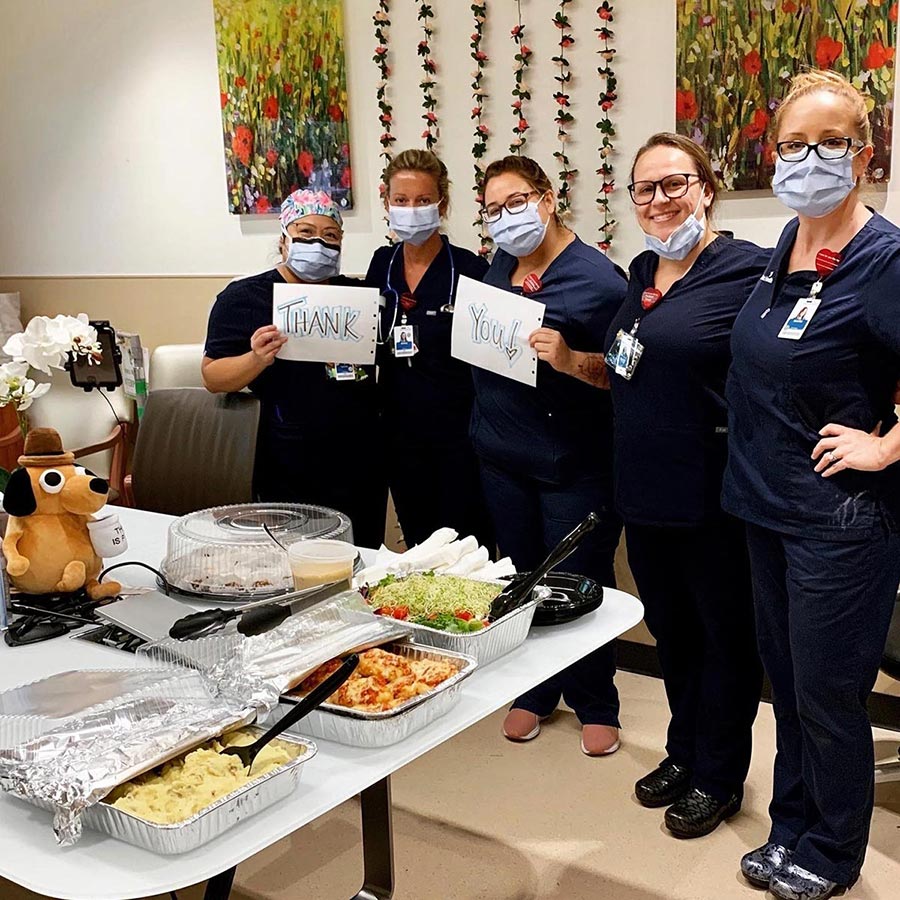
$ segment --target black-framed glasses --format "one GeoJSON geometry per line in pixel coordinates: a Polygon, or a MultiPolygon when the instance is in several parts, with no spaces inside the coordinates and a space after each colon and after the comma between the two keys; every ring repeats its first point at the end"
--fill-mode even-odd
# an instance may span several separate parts
{"type": "Polygon", "coordinates": [[[782,141],[776,143],[776,149],[779,157],[786,162],[797,162],[805,160],[811,151],[815,151],[819,158],[825,160],[835,160],[845,158],[853,147],[861,148],[865,146],[864,142],[850,137],[830,137],[816,143],[808,143],[797,140],[782,141]]]}
{"type": "Polygon", "coordinates": [[[482,221],[486,223],[491,223],[499,220],[504,209],[508,212],[513,215],[522,213],[527,207],[531,196],[536,195],[540,196],[543,192],[535,190],[519,193],[511,195],[503,204],[493,204],[482,209],[481,214],[482,221]]]}
{"type": "Polygon", "coordinates": [[[693,178],[703,181],[702,177],[695,173],[673,173],[660,180],[641,180],[628,185],[628,190],[634,205],[649,205],[656,196],[657,187],[661,192],[666,199],[678,199],[686,194],[693,178]]]}

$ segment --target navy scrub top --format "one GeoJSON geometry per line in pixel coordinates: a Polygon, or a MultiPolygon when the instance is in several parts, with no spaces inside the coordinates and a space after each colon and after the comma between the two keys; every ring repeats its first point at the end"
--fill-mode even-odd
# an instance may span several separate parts
{"type": "MultiPolygon", "coordinates": [[[[261,431],[271,431],[283,426],[302,426],[303,433],[311,438],[347,438],[348,433],[376,427],[377,419],[374,366],[363,367],[369,377],[361,381],[337,381],[329,378],[323,363],[284,360],[277,358],[248,387],[261,401],[261,431]]],[[[232,282],[218,295],[209,317],[205,355],[212,359],[236,356],[249,352],[251,335],[258,329],[273,322],[273,285],[287,283],[277,268],[232,282]]],[[[359,280],[338,276],[327,283],[340,286],[363,286],[359,280]]]]}
{"type": "MultiPolygon", "coordinates": [[[[608,393],[566,374],[559,373],[543,360],[537,368],[537,384],[534,388],[479,368],[473,368],[475,395],[471,433],[476,453],[487,461],[517,474],[552,484],[563,484],[587,473],[610,473],[612,462],[612,407],[608,393]]],[[[602,254],[576,237],[550,264],[542,276],[542,289],[530,297],[545,304],[544,326],[558,330],[571,349],[602,354],[607,330],[626,293],[625,275],[602,254]]],[[[511,277],[519,261],[508,253],[498,249],[484,282],[521,295],[522,286],[511,286],[511,277]]]]}
{"type": "Polygon", "coordinates": [[[900,229],[876,213],[841,252],[842,258],[836,269],[824,279],[820,305],[799,341],[776,338],[797,300],[808,295],[816,272],[786,273],[799,222],[794,219],[785,229],[767,269],[735,323],[732,339],[733,363],[726,386],[730,411],[729,459],[723,490],[723,508],[749,522],[789,535],[831,540],[858,540],[885,526],[896,531],[900,516],[900,466],[895,464],[880,472],[843,471],[826,479],[816,472],[810,455],[825,424],[836,423],[871,432],[880,421],[882,435],[895,423],[893,394],[900,371],[900,229]]]}
{"type": "Polygon", "coordinates": [[[448,435],[467,439],[474,392],[470,365],[450,356],[450,345],[453,314],[440,308],[453,303],[460,274],[481,282],[489,267],[486,260],[463,248],[452,246],[444,237],[443,246],[424,274],[412,295],[417,304],[406,313],[407,323],[418,328],[418,353],[411,359],[394,357],[389,345],[392,323],[400,326],[403,312],[398,299],[409,291],[405,276],[402,244],[382,247],[375,251],[366,276],[366,285],[379,288],[386,301],[381,317],[381,335],[386,344],[377,348],[379,404],[389,433],[401,436],[404,443],[428,443],[448,435]]]}
{"type": "Polygon", "coordinates": [[[643,252],[632,261],[627,295],[605,338],[604,348],[610,348],[619,329],[630,332],[636,319],[640,319],[637,336],[645,349],[630,381],[610,370],[610,381],[615,417],[615,505],[625,522],[657,526],[693,526],[721,515],[720,496],[727,453],[727,412],[724,389],[730,358],[730,340],[733,323],[770,258],[772,251],[720,235],[700,253],[690,270],[670,287],[659,304],[647,312],[640,307],[643,290],[654,285],[659,256],[651,251],[643,252]]]}

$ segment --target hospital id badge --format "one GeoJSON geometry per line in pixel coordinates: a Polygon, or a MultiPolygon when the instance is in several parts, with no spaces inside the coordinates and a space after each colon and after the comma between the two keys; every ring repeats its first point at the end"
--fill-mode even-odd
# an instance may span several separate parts
{"type": "Polygon", "coordinates": [[[631,379],[643,352],[643,346],[634,333],[627,333],[620,329],[617,334],[613,344],[605,358],[606,364],[618,374],[627,380],[631,379]]]}
{"type": "Polygon", "coordinates": [[[392,349],[393,355],[397,358],[412,358],[418,351],[417,341],[418,337],[418,327],[406,324],[402,324],[393,328],[392,341],[392,349]]]}
{"type": "Polygon", "coordinates": [[[799,299],[776,337],[783,339],[797,340],[801,338],[813,317],[821,302],[820,298],[813,296],[799,299]]]}
{"type": "Polygon", "coordinates": [[[326,368],[329,378],[338,381],[357,381],[357,368],[354,364],[338,363],[333,365],[327,365],[326,368]]]}

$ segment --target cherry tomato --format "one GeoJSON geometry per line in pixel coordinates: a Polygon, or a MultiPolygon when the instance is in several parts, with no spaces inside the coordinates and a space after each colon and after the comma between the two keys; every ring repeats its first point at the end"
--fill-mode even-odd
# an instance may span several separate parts
{"type": "Polygon", "coordinates": [[[384,606],[380,608],[379,614],[386,616],[393,616],[394,608],[390,606],[384,606]]]}
{"type": "Polygon", "coordinates": [[[396,619],[404,620],[408,618],[409,612],[408,607],[404,606],[398,606],[393,609],[393,617],[396,619]]]}
{"type": "Polygon", "coordinates": [[[473,618],[473,614],[471,612],[464,610],[459,610],[454,613],[455,617],[463,620],[468,622],[473,618]]]}

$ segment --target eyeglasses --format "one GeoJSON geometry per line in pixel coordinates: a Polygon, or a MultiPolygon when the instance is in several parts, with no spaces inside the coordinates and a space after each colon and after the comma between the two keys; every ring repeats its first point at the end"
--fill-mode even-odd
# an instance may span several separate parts
{"type": "Polygon", "coordinates": [[[853,147],[861,148],[865,146],[864,142],[848,137],[829,137],[817,143],[808,143],[796,140],[777,142],[776,149],[779,157],[783,160],[789,162],[797,162],[805,160],[813,149],[821,160],[837,160],[845,157],[853,147]]]}
{"type": "Polygon", "coordinates": [[[540,196],[542,192],[535,190],[514,194],[508,198],[502,205],[498,204],[493,204],[482,209],[481,214],[481,218],[484,223],[491,223],[499,220],[504,209],[508,212],[513,215],[522,213],[527,207],[531,196],[536,195],[540,196]]]}
{"type": "Polygon", "coordinates": [[[668,199],[678,199],[686,194],[693,178],[703,181],[702,177],[694,173],[673,173],[662,179],[653,181],[649,180],[637,181],[628,185],[628,190],[634,205],[648,205],[653,201],[656,195],[657,186],[661,191],[664,197],[668,199]]]}

